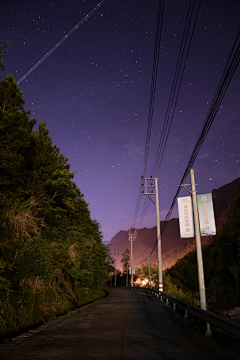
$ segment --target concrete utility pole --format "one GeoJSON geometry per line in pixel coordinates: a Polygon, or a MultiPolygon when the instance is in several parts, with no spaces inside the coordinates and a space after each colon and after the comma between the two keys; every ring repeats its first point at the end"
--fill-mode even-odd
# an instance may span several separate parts
{"type": "Polygon", "coordinates": [[[119,249],[114,249],[115,261],[115,281],[114,285],[116,286],[116,276],[117,262],[117,255],[119,255],[119,249]]]}
{"type": "Polygon", "coordinates": [[[130,230],[128,234],[128,239],[131,243],[131,255],[130,253],[131,257],[131,288],[133,288],[133,250],[132,243],[135,239],[136,235],[135,237],[135,233],[133,234],[130,233],[130,230]]]}
{"type": "Polygon", "coordinates": [[[147,195],[152,202],[156,205],[156,210],[157,230],[157,234],[158,254],[158,267],[159,287],[159,292],[163,292],[163,285],[162,264],[161,243],[160,217],[159,212],[159,204],[158,183],[158,178],[152,178],[154,177],[146,178],[142,177],[142,180],[144,180],[144,184],[141,185],[144,189],[142,192],[143,195],[147,195]],[[155,195],[156,200],[155,204],[154,202],[150,197],[149,195],[155,195]]]}
{"type": "MultiPolygon", "coordinates": [[[[191,193],[192,197],[193,212],[194,218],[195,237],[196,245],[196,250],[198,269],[199,292],[200,296],[200,308],[206,311],[206,297],[205,288],[204,273],[203,262],[202,253],[201,238],[200,231],[199,218],[197,202],[196,189],[195,178],[193,169],[190,170],[191,184],[191,190],[193,191],[189,191],[187,187],[185,186],[189,184],[181,184],[187,191],[191,193]]],[[[211,336],[212,333],[210,328],[210,324],[208,322],[207,324],[207,328],[206,335],[211,336]]]]}
{"type": "Polygon", "coordinates": [[[149,255],[148,258],[148,263],[149,277],[149,283],[152,290],[151,276],[150,266],[149,255]]]}
{"type": "Polygon", "coordinates": [[[200,232],[199,219],[197,203],[196,188],[194,173],[194,169],[191,169],[190,172],[191,180],[192,196],[193,210],[194,216],[195,236],[196,244],[196,248],[198,267],[199,290],[200,296],[200,303],[201,309],[206,310],[206,298],[205,287],[204,274],[203,263],[202,254],[201,239],[200,232]]]}

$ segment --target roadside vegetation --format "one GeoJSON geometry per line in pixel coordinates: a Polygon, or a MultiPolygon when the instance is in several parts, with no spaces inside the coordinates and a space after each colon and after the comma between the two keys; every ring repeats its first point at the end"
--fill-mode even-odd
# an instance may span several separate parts
{"type": "Polygon", "coordinates": [[[91,219],[90,212],[82,194],[74,182],[68,161],[53,144],[45,123],[41,121],[36,127],[36,119],[30,119],[30,111],[25,111],[23,95],[17,86],[15,78],[11,75],[4,78],[0,84],[0,337],[19,332],[30,327],[47,321],[74,308],[103,296],[103,286],[108,277],[109,266],[106,260],[108,253],[102,242],[102,236],[98,222],[91,219]]]}
{"type": "MultiPolygon", "coordinates": [[[[204,271],[207,301],[222,303],[228,303],[239,307],[240,299],[240,212],[240,189],[237,189],[232,195],[229,201],[228,207],[222,215],[224,223],[211,243],[211,244],[203,246],[202,252],[203,252],[204,271]]],[[[174,266],[167,270],[166,274],[170,276],[174,284],[185,292],[189,292],[198,297],[198,281],[197,270],[196,253],[195,251],[188,254],[177,262],[174,266]]]]}
{"type": "MultiPolygon", "coordinates": [[[[202,247],[207,302],[212,304],[217,303],[227,304],[239,307],[240,301],[240,189],[237,189],[232,195],[229,200],[228,206],[221,216],[222,225],[215,237],[213,237],[211,243],[202,247]]],[[[196,251],[192,251],[181,259],[173,266],[163,272],[164,292],[172,296],[183,300],[189,302],[195,306],[199,306],[199,295],[196,251]]],[[[135,285],[150,287],[148,266],[143,266],[136,271],[135,285]]],[[[153,283],[153,287],[157,290],[158,274],[157,264],[151,264],[151,279],[153,283]]]]}

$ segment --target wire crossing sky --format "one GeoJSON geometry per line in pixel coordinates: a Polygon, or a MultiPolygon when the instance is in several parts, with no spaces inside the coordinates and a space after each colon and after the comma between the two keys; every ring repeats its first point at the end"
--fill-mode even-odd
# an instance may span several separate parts
{"type": "Polygon", "coordinates": [[[51,50],[46,53],[30,70],[22,77],[17,81],[17,85],[18,85],[28,77],[39,65],[43,63],[43,61],[47,59],[56,49],[74,33],[84,22],[88,21],[91,16],[108,0],[103,0],[94,8],[76,25],[57,43],[51,49],[51,50]]]}
{"type": "MultiPolygon", "coordinates": [[[[195,1],[189,3],[188,12],[187,10],[183,31],[181,43],[179,50],[177,62],[174,75],[166,112],[163,126],[158,147],[154,164],[151,176],[156,177],[158,176],[159,171],[165,150],[171,127],[175,111],[186,66],[193,36],[195,27],[199,12],[200,5],[201,1],[195,1]]],[[[149,198],[145,197],[143,206],[142,207],[142,211],[138,223],[138,228],[141,228],[143,222],[148,209],[149,202],[149,198]]],[[[133,223],[132,227],[134,227],[136,220],[136,215],[139,211],[141,200],[140,202],[138,198],[135,211],[133,223]]],[[[148,136],[149,132],[147,128],[147,140],[149,146],[150,143],[150,136],[148,136]]],[[[147,163],[147,157],[144,155],[144,164],[147,163]]],[[[142,198],[142,189],[140,186],[140,195],[142,198]]],[[[146,170],[144,175],[144,171],[142,176],[146,177],[146,170]]],[[[146,164],[144,168],[147,169],[147,164],[146,164]]],[[[151,100],[150,105],[151,107],[151,100]]],[[[151,89],[152,92],[152,86],[151,89]]]]}
{"type": "MultiPolygon", "coordinates": [[[[196,144],[193,150],[182,178],[179,184],[183,184],[192,167],[205,140],[207,135],[208,134],[226,93],[232,79],[239,65],[240,59],[240,30],[237,35],[225,66],[212,100],[205,120],[202,129],[200,133],[196,144]]],[[[161,229],[161,233],[163,233],[167,225],[167,221],[169,220],[178,196],[180,192],[181,188],[179,187],[173,199],[171,206],[161,229]]]]}
{"type": "MultiPolygon", "coordinates": [[[[240,115],[239,111],[240,83],[240,71],[236,57],[231,58],[224,77],[228,79],[216,95],[221,102],[214,107],[204,130],[204,143],[197,148],[197,158],[191,157],[201,131],[239,29],[240,3],[236,0],[213,1],[209,0],[173,0],[164,2],[164,13],[161,22],[161,38],[158,62],[153,70],[157,20],[160,0],[142,0],[113,0],[109,1],[91,0],[37,0],[28,2],[16,0],[3,1],[0,14],[0,30],[2,42],[9,41],[12,45],[3,52],[2,59],[5,69],[1,73],[1,79],[10,74],[14,75],[24,96],[26,110],[30,109],[30,118],[45,122],[53,143],[68,160],[76,183],[88,204],[91,215],[101,226],[104,241],[108,242],[121,230],[128,231],[131,227],[133,214],[138,228],[156,226],[156,212],[154,206],[147,206],[140,194],[136,203],[144,157],[147,161],[144,166],[147,177],[158,174],[160,218],[165,219],[172,204],[179,182],[190,159],[194,161],[194,170],[199,193],[208,193],[240,177],[240,115]],[[154,110],[148,99],[153,82],[154,110]],[[81,35],[75,30],[85,22],[81,35]],[[180,52],[181,45],[187,39],[184,52],[180,52]],[[65,33],[65,29],[72,29],[69,33],[65,33]],[[147,173],[153,169],[154,174],[147,173]]],[[[170,217],[178,217],[177,208],[173,206],[170,217]]]]}
{"type": "MultiPolygon", "coordinates": [[[[182,184],[184,182],[192,167],[211,127],[223,100],[232,79],[239,65],[240,61],[240,31],[239,31],[234,42],[222,74],[212,100],[205,120],[200,133],[196,144],[193,150],[189,161],[186,168],[183,176],[180,183],[182,184]]],[[[161,235],[163,235],[167,225],[181,189],[179,186],[175,195],[168,213],[161,227],[161,235]]],[[[139,257],[144,253],[150,251],[146,258],[139,263],[144,263],[147,259],[152,254],[154,250],[157,245],[157,240],[145,250],[139,257]],[[153,246],[152,250],[147,250],[153,246]]],[[[138,259],[136,257],[135,261],[138,259]]]]}
{"type": "MultiPolygon", "coordinates": [[[[146,175],[148,157],[150,145],[151,135],[151,131],[154,108],[157,81],[158,69],[161,41],[162,25],[164,9],[164,1],[159,0],[157,19],[156,33],[155,38],[155,42],[153,58],[153,65],[151,82],[150,99],[149,104],[148,117],[146,137],[144,155],[142,174],[144,178],[146,175]]],[[[140,186],[136,205],[133,217],[132,228],[136,226],[135,225],[139,210],[142,198],[142,194],[141,183],[140,186]]]]}

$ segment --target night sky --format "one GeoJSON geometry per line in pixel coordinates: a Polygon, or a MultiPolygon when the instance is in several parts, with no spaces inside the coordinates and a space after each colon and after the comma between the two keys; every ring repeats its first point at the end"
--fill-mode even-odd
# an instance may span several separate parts
{"type": "MultiPolygon", "coordinates": [[[[147,127],[158,4],[158,0],[108,0],[38,67],[19,85],[25,99],[25,108],[31,110],[31,118],[46,122],[53,142],[69,160],[75,181],[89,206],[92,218],[100,223],[104,241],[109,241],[118,231],[131,229],[142,173],[147,127]]],[[[183,79],[158,177],[161,221],[165,219],[198,137],[227,59],[239,30],[240,18],[240,0],[202,0],[194,32],[183,79]]],[[[2,56],[4,68],[0,79],[12,72],[17,81],[25,74],[57,43],[97,5],[100,0],[8,0],[1,3],[0,22],[0,43],[8,39],[12,45],[2,56]]],[[[240,68],[238,67],[207,137],[193,166],[194,167],[198,193],[206,193],[240,177],[240,68]]],[[[150,177],[154,163],[165,116],[189,3],[183,0],[166,0],[165,4],[154,113],[152,124],[151,138],[146,175],[150,177]]],[[[151,202],[141,227],[151,227],[156,225],[155,207],[151,202]]],[[[189,194],[182,188],[180,196],[189,194]]],[[[177,217],[177,208],[171,216],[177,217]]]]}

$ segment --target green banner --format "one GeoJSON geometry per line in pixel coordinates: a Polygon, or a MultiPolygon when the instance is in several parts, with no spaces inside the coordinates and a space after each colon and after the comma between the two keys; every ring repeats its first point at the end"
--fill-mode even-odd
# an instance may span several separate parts
{"type": "Polygon", "coordinates": [[[209,236],[216,235],[216,230],[214,214],[212,198],[212,194],[210,192],[209,194],[205,194],[197,195],[198,209],[199,214],[200,230],[201,236],[209,236]]]}

